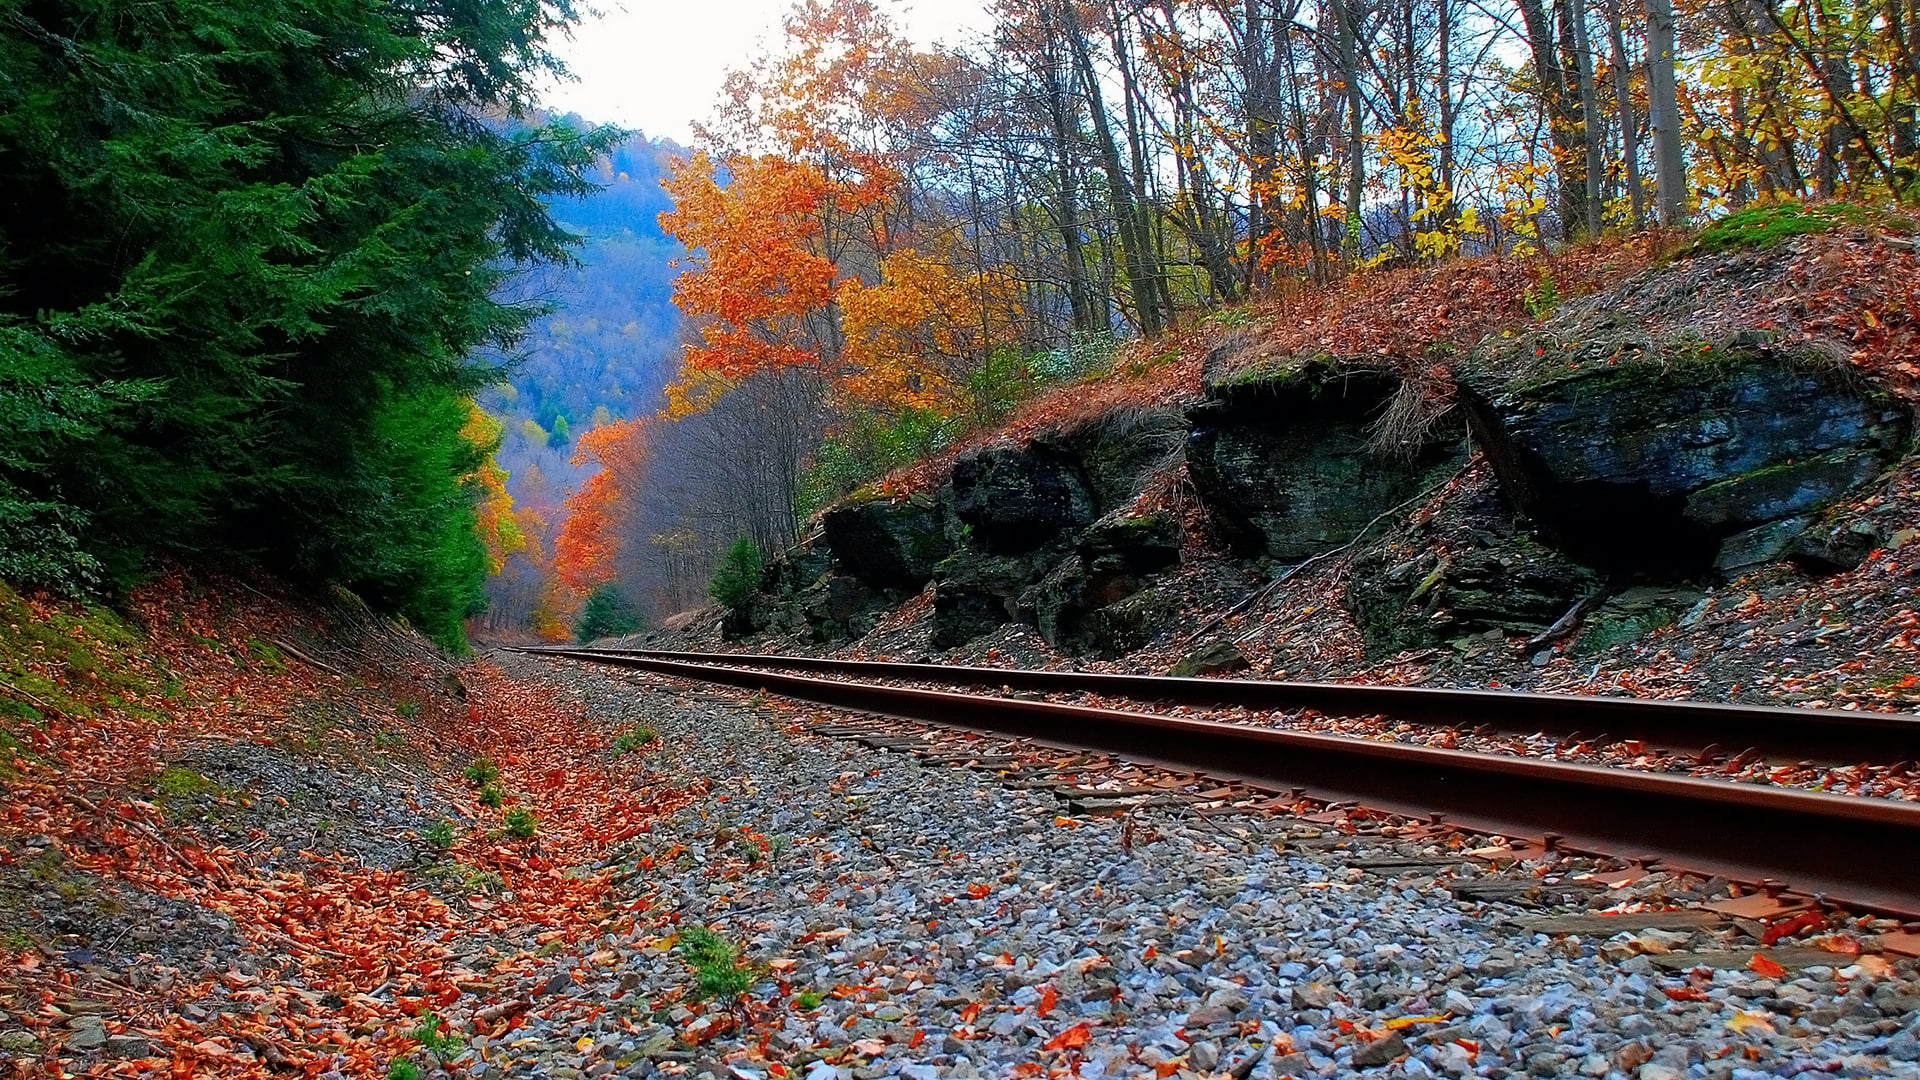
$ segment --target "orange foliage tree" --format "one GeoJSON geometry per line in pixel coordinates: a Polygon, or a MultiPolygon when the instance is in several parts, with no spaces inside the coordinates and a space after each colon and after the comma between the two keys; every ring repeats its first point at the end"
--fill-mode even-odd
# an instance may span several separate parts
{"type": "Polygon", "coordinates": [[[621,550],[627,506],[646,452],[646,419],[615,422],[595,427],[578,440],[574,464],[600,466],[565,503],[566,516],[554,544],[554,570],[559,582],[578,597],[616,578],[616,562],[621,550]]]}

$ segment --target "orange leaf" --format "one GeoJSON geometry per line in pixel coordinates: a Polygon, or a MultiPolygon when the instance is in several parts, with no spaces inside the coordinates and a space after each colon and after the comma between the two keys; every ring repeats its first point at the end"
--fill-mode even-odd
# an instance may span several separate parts
{"type": "Polygon", "coordinates": [[[967,891],[969,896],[975,899],[981,899],[987,896],[991,890],[990,887],[983,883],[973,883],[968,886],[967,891]]]}
{"type": "Polygon", "coordinates": [[[1747,966],[1749,970],[1767,978],[1781,978],[1785,973],[1785,968],[1781,965],[1760,953],[1755,953],[1747,966]]]}
{"type": "Polygon", "coordinates": [[[1058,996],[1056,988],[1050,983],[1042,991],[1036,1007],[1036,1016],[1044,1018],[1049,1014],[1056,1005],[1058,996]]]}
{"type": "Polygon", "coordinates": [[[970,1025],[976,1020],[982,1010],[982,1006],[979,1002],[970,1003],[961,1010],[959,1017],[961,1024],[970,1025]]]}
{"type": "Polygon", "coordinates": [[[1082,1021],[1064,1030],[1044,1044],[1044,1049],[1051,1051],[1083,1047],[1089,1043],[1091,1035],[1089,1022],[1082,1021]]]}

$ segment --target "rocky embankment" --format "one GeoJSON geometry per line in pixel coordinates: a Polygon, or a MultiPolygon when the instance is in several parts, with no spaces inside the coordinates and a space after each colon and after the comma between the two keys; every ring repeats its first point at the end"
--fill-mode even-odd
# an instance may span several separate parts
{"type": "Polygon", "coordinates": [[[1226,336],[1189,400],[1122,408],[958,454],[930,488],[901,496],[869,492],[827,510],[810,539],[772,562],[761,594],[727,634],[766,646],[1047,663],[1071,658],[1153,670],[1198,652],[1205,665],[1333,676],[1424,662],[1422,677],[1458,679],[1469,657],[1511,682],[1549,677],[1560,662],[1635,659],[1620,652],[1762,595],[1769,626],[1789,609],[1825,628],[1823,589],[1879,597],[1875,627],[1894,627],[1912,594],[1903,574],[1846,592],[1849,578],[1906,543],[1920,519],[1907,495],[1914,426],[1912,395],[1843,343],[1782,316],[1784,299],[1806,286],[1806,267],[1863,238],[1811,237],[1774,251],[1740,251],[1683,259],[1563,304],[1546,319],[1494,332],[1445,364],[1414,367],[1368,355],[1266,354],[1253,333],[1226,336]],[[1307,643],[1262,633],[1288,602],[1319,615],[1307,643]]]}

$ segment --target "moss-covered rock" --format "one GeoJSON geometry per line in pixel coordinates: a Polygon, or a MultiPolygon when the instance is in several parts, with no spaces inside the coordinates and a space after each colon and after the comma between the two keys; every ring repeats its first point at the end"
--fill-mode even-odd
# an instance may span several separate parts
{"type": "Polygon", "coordinates": [[[1017,555],[1064,541],[1097,517],[1096,501],[1074,458],[1061,450],[1037,444],[1025,446],[1001,444],[970,453],[956,461],[944,497],[971,547],[992,555],[1017,555]]]}
{"type": "Polygon", "coordinates": [[[908,595],[919,592],[932,577],[934,566],[952,552],[932,501],[870,499],[842,503],[828,510],[822,517],[822,535],[837,570],[873,588],[908,595]]]}
{"type": "Polygon", "coordinates": [[[1399,388],[1397,377],[1382,371],[1315,362],[1245,373],[1210,388],[1208,400],[1191,410],[1187,465],[1195,487],[1226,540],[1238,554],[1294,562],[1346,545],[1376,516],[1417,493],[1435,472],[1453,466],[1464,454],[1456,428],[1443,428],[1409,455],[1383,455],[1374,444],[1372,427],[1399,388]]]}
{"type": "Polygon", "coordinates": [[[988,633],[1019,617],[1018,600],[1036,576],[1035,559],[1019,556],[997,556],[962,551],[944,560],[935,568],[931,644],[936,649],[948,649],[988,633]]]}
{"type": "Polygon", "coordinates": [[[1821,508],[1887,469],[1909,445],[1913,417],[1908,407],[1818,357],[1786,354],[1750,335],[1714,347],[1683,340],[1655,342],[1612,362],[1594,359],[1595,343],[1583,343],[1579,355],[1561,365],[1547,359],[1549,338],[1528,338],[1506,348],[1529,353],[1517,364],[1496,354],[1484,368],[1463,373],[1461,385],[1476,433],[1510,497],[1562,550],[1593,566],[1678,579],[1717,570],[1729,573],[1780,557],[1821,508]]]}
{"type": "Polygon", "coordinates": [[[1483,481],[1449,501],[1441,515],[1418,526],[1404,527],[1362,551],[1350,569],[1343,600],[1366,640],[1369,654],[1382,655],[1403,650],[1441,646],[1492,630],[1504,634],[1533,634],[1545,630],[1583,599],[1602,587],[1601,575],[1532,537],[1504,507],[1492,485],[1483,481]]]}

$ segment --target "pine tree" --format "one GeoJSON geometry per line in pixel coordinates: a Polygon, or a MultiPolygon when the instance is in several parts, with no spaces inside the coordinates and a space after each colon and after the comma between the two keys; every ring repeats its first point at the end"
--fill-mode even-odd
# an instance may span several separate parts
{"type": "Polygon", "coordinates": [[[304,577],[337,581],[406,616],[456,648],[485,566],[456,535],[472,517],[473,451],[458,436],[468,396],[496,373],[475,357],[509,348],[538,308],[494,299],[517,266],[565,259],[574,238],[549,217],[544,199],[590,191],[584,170],[617,133],[528,122],[534,85],[556,69],[544,42],[573,16],[570,0],[426,0],[413,4],[312,4],[291,0],[206,0],[130,5],[113,0],[51,0],[7,7],[0,43],[0,282],[0,421],[0,575],[71,586],[97,572],[125,581],[152,551],[249,556],[304,577]]]}

